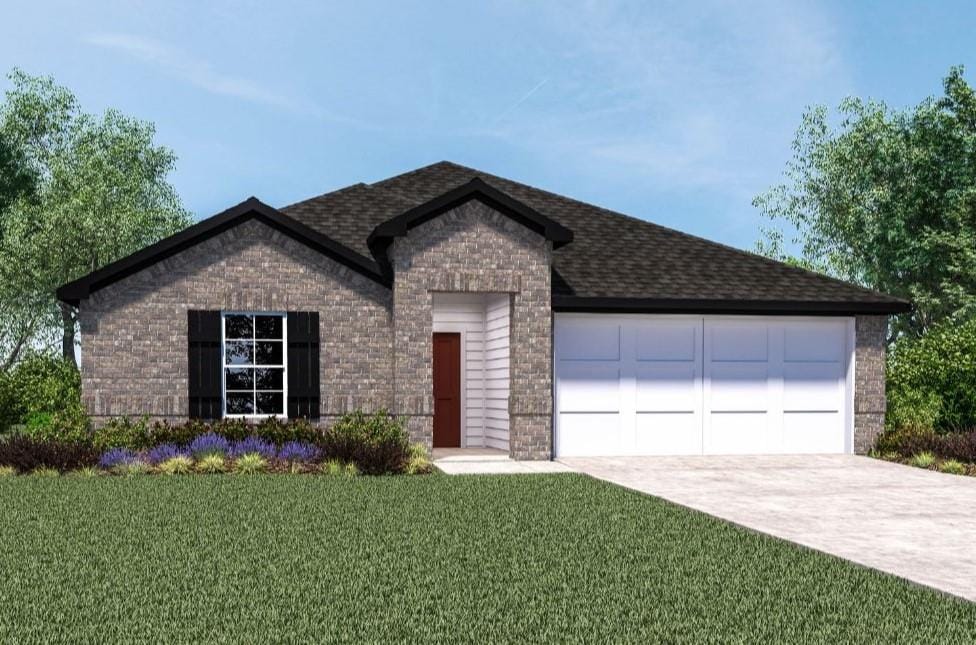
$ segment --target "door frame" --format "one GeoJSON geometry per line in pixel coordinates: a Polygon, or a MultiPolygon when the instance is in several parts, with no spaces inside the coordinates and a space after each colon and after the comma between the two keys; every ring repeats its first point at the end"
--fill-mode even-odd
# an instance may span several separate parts
{"type": "MultiPolygon", "coordinates": [[[[466,393],[467,389],[466,366],[466,329],[464,323],[434,323],[430,339],[431,348],[433,352],[433,333],[456,333],[460,335],[460,433],[460,447],[467,447],[468,442],[467,431],[467,400],[466,393]]],[[[433,383],[433,360],[431,360],[431,383],[433,383]]]]}

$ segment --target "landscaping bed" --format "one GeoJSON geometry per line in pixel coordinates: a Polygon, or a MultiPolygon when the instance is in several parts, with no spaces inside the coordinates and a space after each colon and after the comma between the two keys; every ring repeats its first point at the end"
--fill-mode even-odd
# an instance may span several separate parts
{"type": "Polygon", "coordinates": [[[878,458],[917,467],[934,470],[948,474],[976,476],[976,431],[939,433],[929,429],[904,428],[896,431],[889,431],[880,435],[871,454],[878,458]]]}
{"type": "Polygon", "coordinates": [[[271,417],[254,424],[237,419],[206,423],[195,421],[174,425],[122,418],[113,420],[93,432],[70,438],[61,433],[43,434],[17,433],[0,439],[0,475],[29,474],[47,476],[69,473],[92,476],[100,474],[130,475],[153,474],[179,475],[198,474],[316,473],[352,475],[423,474],[431,472],[432,465],[423,446],[410,443],[402,421],[381,411],[372,415],[357,412],[346,415],[324,431],[303,420],[284,421],[271,417]]]}
{"type": "Polygon", "coordinates": [[[231,476],[52,478],[19,477],[0,480],[0,642],[279,642],[284,641],[585,642],[966,642],[976,633],[976,606],[850,563],[742,529],[707,516],[583,476],[572,475],[383,477],[231,476]]]}

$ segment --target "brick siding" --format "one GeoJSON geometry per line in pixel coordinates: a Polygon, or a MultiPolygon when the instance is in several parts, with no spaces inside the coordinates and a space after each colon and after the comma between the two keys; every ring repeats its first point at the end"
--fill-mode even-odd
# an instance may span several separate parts
{"type": "Polygon", "coordinates": [[[322,352],[320,361],[321,411],[324,419],[358,408],[369,410],[392,406],[392,331],[389,290],[253,219],[94,293],[80,308],[82,348],[81,363],[84,403],[97,424],[112,416],[142,416],[173,420],[185,418],[188,412],[187,371],[187,310],[319,311],[322,352]]]}

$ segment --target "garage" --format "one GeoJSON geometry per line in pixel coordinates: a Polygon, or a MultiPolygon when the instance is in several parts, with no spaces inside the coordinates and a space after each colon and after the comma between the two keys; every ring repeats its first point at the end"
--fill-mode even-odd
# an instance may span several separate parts
{"type": "Polygon", "coordinates": [[[557,456],[838,453],[852,453],[854,318],[846,317],[720,316],[558,313],[554,324],[555,452],[557,456]]]}

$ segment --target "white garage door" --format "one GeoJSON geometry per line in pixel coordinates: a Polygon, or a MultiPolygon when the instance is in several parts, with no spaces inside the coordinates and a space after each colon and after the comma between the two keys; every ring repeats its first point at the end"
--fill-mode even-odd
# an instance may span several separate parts
{"type": "Polygon", "coordinates": [[[557,314],[555,322],[556,455],[595,455],[837,453],[851,452],[852,390],[849,367],[853,344],[853,318],[720,317],[586,314],[557,314]]]}

